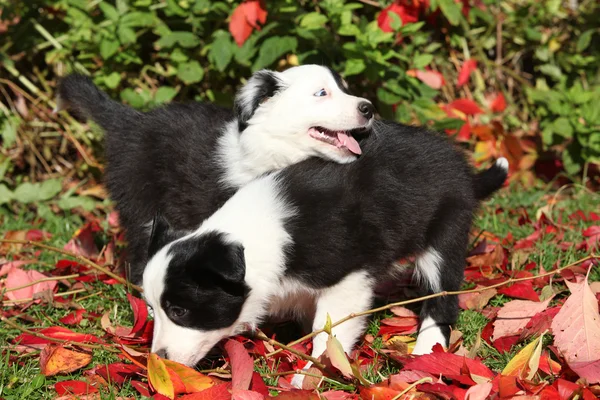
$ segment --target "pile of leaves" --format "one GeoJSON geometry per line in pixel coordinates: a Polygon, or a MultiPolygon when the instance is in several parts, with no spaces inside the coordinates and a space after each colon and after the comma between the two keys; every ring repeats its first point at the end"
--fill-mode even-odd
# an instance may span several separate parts
{"type": "MultiPolygon", "coordinates": [[[[95,399],[117,391],[124,385],[130,385],[142,396],[158,399],[263,399],[275,397],[285,399],[506,399],[593,399],[600,394],[600,256],[600,214],[580,210],[554,220],[546,207],[532,219],[524,209],[518,209],[518,223],[532,232],[516,240],[511,232],[501,238],[484,231],[477,235],[467,258],[465,289],[458,294],[463,317],[470,321],[457,324],[461,330],[453,330],[449,348],[436,347],[431,355],[412,356],[419,316],[413,306],[419,299],[404,300],[380,308],[371,327],[352,354],[346,355],[331,330],[337,321],[332,321],[323,329],[330,334],[326,354],[319,360],[323,365],[307,370],[302,391],[290,385],[292,375],[304,367],[311,347],[310,338],[286,344],[279,343],[277,333],[259,333],[231,338],[221,344],[221,357],[206,361],[206,369],[196,370],[148,353],[152,338],[153,322],[138,291],[126,282],[117,266],[123,264],[121,247],[122,235],[115,212],[107,213],[103,219],[86,213],[87,223],[60,249],[43,243],[53,238],[51,234],[38,229],[5,232],[0,251],[6,258],[0,262],[0,288],[3,294],[3,325],[18,331],[2,351],[9,366],[18,368],[35,359],[41,373],[30,386],[50,384],[44,378],[55,379],[49,388],[59,399],[95,399]],[[119,313],[112,307],[86,309],[81,306],[82,299],[90,296],[91,285],[123,287],[132,312],[130,323],[117,323],[119,313]],[[531,260],[539,243],[553,244],[566,255],[572,251],[588,255],[569,264],[558,262],[546,265],[531,260]],[[36,321],[30,310],[41,304],[68,310],[59,320],[36,321]],[[37,265],[43,253],[55,254],[56,262],[41,269],[25,269],[26,265],[37,265]],[[570,243],[565,240],[566,234],[577,229],[582,241],[570,243]],[[110,362],[97,362],[96,354],[107,351],[113,357],[110,362]]],[[[403,289],[401,278],[392,286],[403,289]]]]}

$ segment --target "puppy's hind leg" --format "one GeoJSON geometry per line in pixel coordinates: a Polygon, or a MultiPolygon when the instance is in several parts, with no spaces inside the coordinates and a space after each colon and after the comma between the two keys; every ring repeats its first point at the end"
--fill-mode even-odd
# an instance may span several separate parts
{"type": "MultiPolygon", "coordinates": [[[[313,331],[323,329],[327,321],[327,314],[333,323],[353,313],[364,311],[371,307],[374,295],[373,288],[374,283],[366,271],[359,271],[351,274],[334,286],[323,290],[317,299],[316,311],[313,323],[313,331]]],[[[366,316],[351,319],[333,328],[332,333],[339,341],[346,353],[350,354],[355,344],[364,331],[366,323],[366,316]]],[[[328,334],[321,332],[313,338],[313,347],[311,356],[318,359],[326,350],[328,334]]],[[[295,374],[291,384],[298,388],[302,387],[304,375],[295,374]]],[[[311,366],[310,362],[302,369],[306,372],[311,366]]]]}
{"type": "MultiPolygon", "coordinates": [[[[416,273],[419,279],[422,294],[427,295],[444,291],[459,291],[464,278],[464,263],[471,218],[470,213],[465,211],[454,211],[451,218],[438,220],[435,231],[431,233],[430,247],[416,259],[416,273]]],[[[420,326],[416,344],[412,353],[417,355],[431,353],[434,345],[438,343],[448,348],[451,327],[457,320],[459,308],[457,296],[445,296],[426,300],[423,305],[420,314],[420,326]]]]}

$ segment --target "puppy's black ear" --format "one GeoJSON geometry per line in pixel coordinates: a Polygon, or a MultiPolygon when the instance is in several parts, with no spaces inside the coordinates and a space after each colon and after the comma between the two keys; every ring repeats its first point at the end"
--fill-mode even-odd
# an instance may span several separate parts
{"type": "Polygon", "coordinates": [[[168,221],[159,211],[155,216],[152,223],[152,228],[148,251],[148,258],[152,257],[163,247],[183,235],[183,233],[173,230],[168,221]]]}
{"type": "Polygon", "coordinates": [[[255,72],[248,81],[238,92],[235,100],[234,109],[238,122],[239,131],[242,132],[248,125],[247,123],[261,103],[274,96],[279,91],[283,89],[284,85],[280,73],[266,69],[255,72]]]}
{"type": "Polygon", "coordinates": [[[206,280],[209,275],[229,284],[243,284],[246,270],[244,252],[244,247],[238,242],[233,242],[227,239],[223,234],[215,232],[209,232],[198,237],[196,243],[191,262],[185,263],[188,267],[188,271],[196,280],[201,281],[206,280]]]}

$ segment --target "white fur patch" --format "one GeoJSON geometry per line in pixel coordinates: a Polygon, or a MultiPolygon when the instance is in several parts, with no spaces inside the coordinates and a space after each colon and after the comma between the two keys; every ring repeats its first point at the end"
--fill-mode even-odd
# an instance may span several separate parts
{"type": "Polygon", "coordinates": [[[495,165],[499,167],[505,171],[508,171],[509,167],[509,163],[507,159],[503,157],[500,158],[495,161],[495,165]]]}
{"type": "Polygon", "coordinates": [[[415,272],[417,279],[423,283],[435,293],[442,291],[441,282],[441,271],[440,271],[442,259],[438,252],[434,248],[430,248],[419,256],[417,258],[415,272]]]}
{"type": "Polygon", "coordinates": [[[422,323],[417,337],[417,341],[412,353],[416,355],[428,354],[432,352],[432,347],[438,343],[447,348],[448,344],[444,335],[439,327],[431,317],[426,317],[422,323]]]}

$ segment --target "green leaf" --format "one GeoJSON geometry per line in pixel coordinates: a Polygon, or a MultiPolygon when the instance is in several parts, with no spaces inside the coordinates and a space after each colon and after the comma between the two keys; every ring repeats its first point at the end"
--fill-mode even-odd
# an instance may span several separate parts
{"type": "Polygon", "coordinates": [[[184,83],[188,84],[200,82],[203,78],[204,74],[204,71],[198,61],[193,60],[192,61],[180,64],[179,63],[177,75],[184,83]]]}
{"type": "Polygon", "coordinates": [[[304,15],[300,22],[300,27],[308,29],[317,29],[322,28],[326,24],[328,20],[326,16],[320,13],[316,12],[312,12],[304,15]]]}
{"type": "Polygon", "coordinates": [[[573,134],[573,128],[569,121],[566,117],[560,117],[553,122],[553,131],[554,133],[566,138],[571,138],[573,134]]]}
{"type": "Polygon", "coordinates": [[[345,65],[344,76],[348,76],[355,75],[362,73],[365,69],[366,67],[363,59],[349,59],[346,63],[345,65]]]}
{"type": "Polygon", "coordinates": [[[442,12],[447,18],[451,25],[456,26],[459,24],[461,16],[461,10],[458,4],[453,0],[439,0],[439,6],[442,12]]]}
{"type": "Polygon", "coordinates": [[[402,97],[392,93],[383,88],[379,88],[377,91],[377,98],[382,102],[385,104],[392,105],[399,103],[399,102],[404,99],[402,97]]]}
{"type": "Polygon", "coordinates": [[[0,184],[0,204],[4,204],[10,202],[13,198],[13,192],[4,184],[0,184]]]}
{"type": "Polygon", "coordinates": [[[281,37],[271,37],[265,40],[260,48],[258,56],[252,67],[252,71],[257,71],[270,65],[276,61],[286,53],[295,51],[297,47],[297,40],[295,37],[287,36],[281,37]]]}
{"type": "Polygon", "coordinates": [[[2,135],[3,145],[4,149],[12,147],[16,140],[16,128],[13,124],[10,119],[4,121],[2,128],[2,135]]]}
{"type": "Polygon", "coordinates": [[[59,194],[62,189],[61,179],[49,179],[42,182],[39,186],[38,199],[41,200],[48,200],[54,197],[59,194]]]}
{"type": "Polygon", "coordinates": [[[17,201],[25,204],[40,200],[38,193],[40,184],[34,184],[26,182],[19,185],[15,190],[13,194],[13,198],[17,201]]]}
{"type": "Polygon", "coordinates": [[[115,54],[116,54],[118,50],[120,45],[119,41],[113,39],[103,38],[100,43],[100,54],[103,59],[106,60],[110,58],[115,54]]]}
{"type": "Polygon", "coordinates": [[[575,175],[579,173],[581,169],[583,162],[581,155],[581,146],[574,142],[568,146],[565,151],[562,152],[562,159],[564,167],[566,172],[571,175],[575,175]]]}
{"type": "Polygon", "coordinates": [[[132,44],[136,42],[137,38],[137,37],[134,30],[126,26],[122,25],[118,27],[117,32],[119,39],[122,44],[132,44]]]}
{"type": "Polygon", "coordinates": [[[70,197],[65,197],[57,201],[56,203],[58,207],[65,211],[69,211],[76,208],[80,207],[87,211],[91,211],[95,208],[96,202],[93,198],[85,196],[72,196],[70,197]]]}
{"type": "Polygon", "coordinates": [[[413,65],[415,69],[422,69],[426,66],[430,64],[433,59],[433,55],[429,54],[421,54],[416,56],[413,60],[413,65]]]}
{"type": "Polygon", "coordinates": [[[100,2],[99,7],[105,16],[110,20],[114,22],[118,21],[119,17],[119,13],[115,7],[110,4],[106,2],[100,2]]]}
{"type": "Polygon", "coordinates": [[[130,88],[125,88],[120,94],[121,99],[130,105],[135,108],[139,108],[143,107],[146,103],[144,97],[130,88]]]}
{"type": "Polygon", "coordinates": [[[231,36],[224,31],[219,31],[215,39],[210,48],[209,53],[209,58],[211,61],[219,71],[223,72],[232,60],[234,51],[233,44],[231,40],[231,36]]]}
{"type": "Polygon", "coordinates": [[[176,31],[168,34],[160,38],[156,43],[157,46],[161,48],[172,48],[176,44],[182,47],[186,48],[190,48],[198,46],[200,42],[199,38],[194,34],[190,32],[180,31],[176,31]]]}
{"type": "Polygon", "coordinates": [[[359,27],[355,25],[344,25],[338,30],[338,34],[344,36],[357,36],[361,34],[361,31],[359,27]]]}
{"type": "Polygon", "coordinates": [[[115,89],[119,84],[121,80],[121,76],[118,72],[114,71],[109,75],[105,77],[104,78],[104,82],[106,86],[112,89],[115,89]]]}
{"type": "Polygon", "coordinates": [[[137,11],[135,12],[131,12],[124,15],[121,20],[120,24],[127,27],[152,27],[155,21],[155,17],[152,13],[146,12],[141,12],[137,11]]]}
{"type": "Polygon", "coordinates": [[[167,86],[162,86],[156,91],[154,99],[157,103],[165,103],[170,101],[176,96],[177,92],[175,88],[167,86]]]}
{"type": "Polygon", "coordinates": [[[580,35],[578,41],[577,39],[576,50],[577,52],[581,52],[588,48],[591,42],[592,37],[595,30],[591,29],[586,31],[580,35]]]}
{"type": "Polygon", "coordinates": [[[562,73],[559,67],[555,65],[549,64],[544,64],[539,67],[539,70],[546,75],[556,79],[560,79],[562,75],[562,73]]]}
{"type": "Polygon", "coordinates": [[[403,26],[398,30],[403,34],[413,33],[418,31],[422,28],[425,23],[426,22],[420,21],[419,22],[407,24],[403,26]]]}

